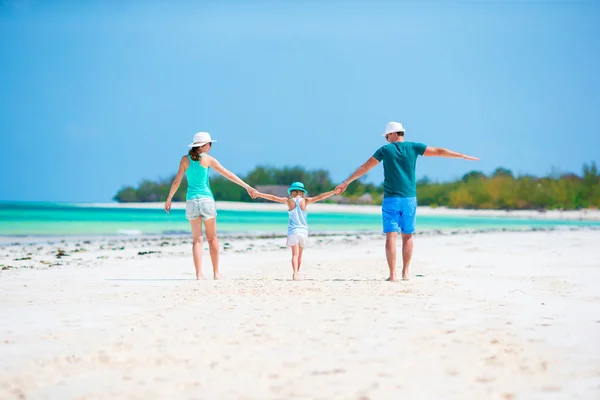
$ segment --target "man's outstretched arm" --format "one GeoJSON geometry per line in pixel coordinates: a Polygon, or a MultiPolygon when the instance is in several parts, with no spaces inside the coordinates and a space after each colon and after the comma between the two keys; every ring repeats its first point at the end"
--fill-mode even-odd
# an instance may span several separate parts
{"type": "Polygon", "coordinates": [[[428,146],[427,147],[423,155],[424,156],[434,156],[450,158],[462,158],[462,159],[478,161],[480,158],[470,156],[443,148],[439,148],[428,146]]]}
{"type": "Polygon", "coordinates": [[[343,182],[336,187],[335,190],[336,194],[340,194],[344,192],[350,183],[364,175],[370,170],[380,162],[375,158],[371,157],[362,165],[348,178],[343,182]]]}

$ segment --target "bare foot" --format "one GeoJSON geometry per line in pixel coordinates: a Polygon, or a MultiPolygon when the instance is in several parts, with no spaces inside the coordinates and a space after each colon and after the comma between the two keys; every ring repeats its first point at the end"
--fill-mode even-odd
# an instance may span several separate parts
{"type": "Polygon", "coordinates": [[[224,278],[224,274],[223,276],[222,274],[217,272],[218,273],[214,273],[214,280],[222,279],[224,278]]]}
{"type": "Polygon", "coordinates": [[[396,276],[390,276],[390,277],[386,279],[386,281],[395,282],[397,282],[397,280],[396,276]]]}
{"type": "Polygon", "coordinates": [[[293,274],[293,280],[297,281],[302,280],[299,274],[298,273],[294,273],[296,274],[293,274]]]}
{"type": "Polygon", "coordinates": [[[206,280],[206,277],[202,274],[198,275],[196,277],[197,280],[206,280]]]}
{"type": "Polygon", "coordinates": [[[402,279],[404,281],[408,281],[409,279],[409,277],[407,276],[403,276],[402,279]]]}

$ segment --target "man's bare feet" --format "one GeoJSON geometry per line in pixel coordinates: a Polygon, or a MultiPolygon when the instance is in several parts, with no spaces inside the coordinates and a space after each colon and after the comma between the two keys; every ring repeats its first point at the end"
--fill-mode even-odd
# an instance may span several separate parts
{"type": "Polygon", "coordinates": [[[397,282],[397,280],[396,276],[391,276],[387,278],[386,281],[395,282],[397,282]]]}
{"type": "Polygon", "coordinates": [[[196,277],[197,280],[206,280],[206,277],[202,274],[198,275],[196,277]]]}
{"type": "Polygon", "coordinates": [[[293,280],[297,281],[302,280],[299,274],[300,273],[294,273],[293,276],[293,280]]]}

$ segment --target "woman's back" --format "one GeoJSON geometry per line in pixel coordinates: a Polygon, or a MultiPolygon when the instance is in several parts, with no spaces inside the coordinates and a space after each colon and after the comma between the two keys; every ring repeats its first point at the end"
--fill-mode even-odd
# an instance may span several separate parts
{"type": "Polygon", "coordinates": [[[201,154],[198,161],[193,160],[188,154],[189,166],[186,171],[187,180],[188,186],[186,196],[186,200],[189,200],[197,198],[214,198],[213,194],[210,188],[209,175],[209,168],[202,165],[201,162],[204,154],[201,154]]]}

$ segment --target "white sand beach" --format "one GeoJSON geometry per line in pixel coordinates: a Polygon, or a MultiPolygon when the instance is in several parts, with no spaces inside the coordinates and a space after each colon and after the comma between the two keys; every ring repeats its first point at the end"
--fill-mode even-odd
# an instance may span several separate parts
{"type": "MultiPolygon", "coordinates": [[[[445,207],[418,206],[418,216],[455,216],[484,217],[506,217],[515,218],[565,220],[600,221],[600,210],[593,209],[571,210],[548,210],[544,211],[528,210],[485,210],[463,209],[452,209],[445,207]]],[[[381,214],[381,205],[358,205],[315,203],[311,205],[311,212],[344,213],[377,214],[381,214]]],[[[264,211],[281,212],[281,206],[275,203],[249,202],[238,202],[216,201],[217,210],[248,211],[264,211]]],[[[83,203],[75,205],[88,207],[113,208],[163,209],[165,203],[153,202],[140,203],[134,202],[132,203],[83,203]]],[[[172,209],[185,209],[185,202],[173,202],[172,209]]]]}
{"type": "MultiPolygon", "coordinates": [[[[417,236],[410,282],[387,283],[382,235],[312,237],[301,271],[305,280],[293,283],[284,239],[221,239],[224,280],[195,281],[188,238],[117,238],[0,246],[0,291],[0,399],[400,399],[600,399],[600,231],[583,229],[542,232],[511,232],[417,236]],[[57,258],[57,249],[69,255],[57,258]]],[[[205,253],[205,273],[210,276],[209,256],[205,253]]]]}

